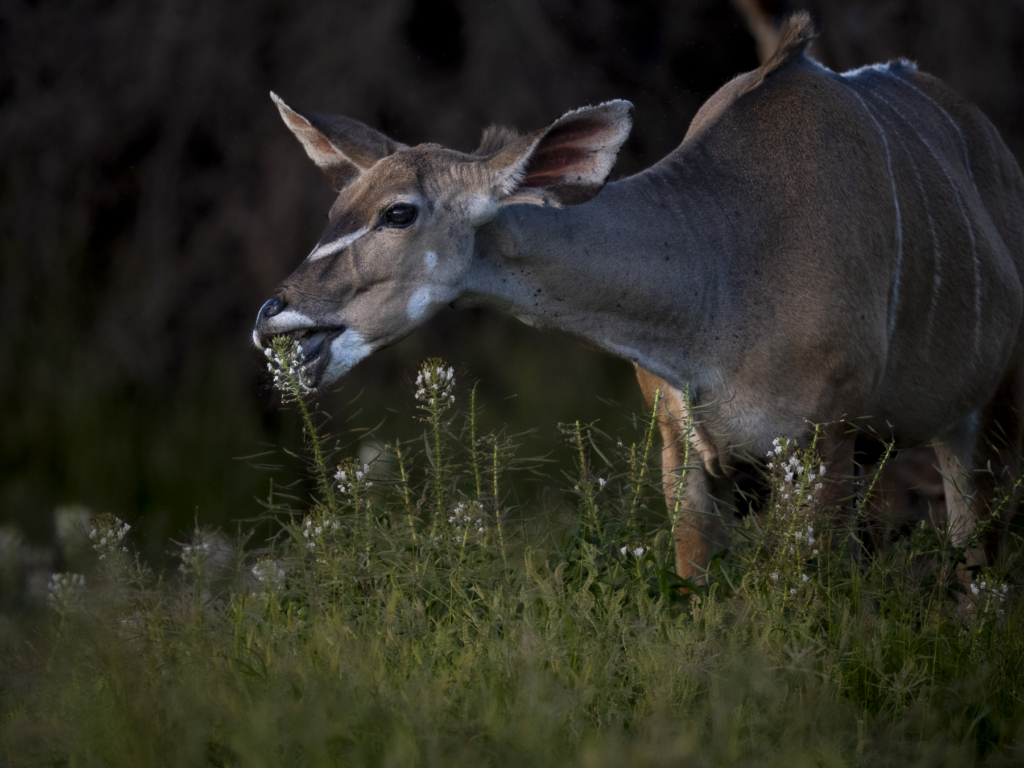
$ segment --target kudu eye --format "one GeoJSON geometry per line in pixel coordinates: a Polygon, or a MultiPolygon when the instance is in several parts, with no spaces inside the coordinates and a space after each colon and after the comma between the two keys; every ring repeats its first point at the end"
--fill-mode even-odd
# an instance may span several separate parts
{"type": "Polygon", "coordinates": [[[384,218],[387,224],[393,227],[405,227],[411,224],[415,220],[417,213],[416,207],[410,204],[404,203],[398,203],[391,206],[385,211],[384,218]]]}

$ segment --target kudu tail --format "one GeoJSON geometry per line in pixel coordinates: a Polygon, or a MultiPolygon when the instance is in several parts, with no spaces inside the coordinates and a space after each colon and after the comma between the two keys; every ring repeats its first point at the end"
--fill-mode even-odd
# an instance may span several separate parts
{"type": "Polygon", "coordinates": [[[766,77],[786,64],[803,57],[809,44],[817,35],[810,14],[806,12],[798,12],[789,17],[783,25],[780,31],[778,43],[774,52],[766,62],[756,71],[756,75],[751,81],[746,90],[752,90],[762,84],[766,77]]]}

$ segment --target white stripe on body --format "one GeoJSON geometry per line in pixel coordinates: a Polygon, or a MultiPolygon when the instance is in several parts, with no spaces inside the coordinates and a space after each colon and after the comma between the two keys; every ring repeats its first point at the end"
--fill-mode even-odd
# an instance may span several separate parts
{"type": "Polygon", "coordinates": [[[888,337],[890,341],[894,331],[899,299],[902,262],[902,219],[891,161],[889,145],[886,135],[880,123],[875,117],[874,112],[852,86],[850,91],[861,103],[882,139],[885,152],[888,172],[890,179],[896,218],[896,232],[897,250],[892,293],[892,300],[890,305],[888,327],[888,337]]]}
{"type": "Polygon", "coordinates": [[[974,302],[975,315],[974,334],[974,351],[976,355],[980,349],[981,327],[981,295],[980,264],[977,253],[976,240],[972,224],[962,197],[949,171],[946,164],[931,143],[899,109],[881,94],[873,93],[873,95],[881,101],[912,129],[917,137],[933,157],[949,183],[961,213],[964,219],[971,246],[974,276],[975,291],[974,302]]]}
{"type": "Polygon", "coordinates": [[[880,71],[887,75],[892,79],[902,84],[911,89],[922,97],[935,107],[943,116],[948,123],[952,126],[956,133],[960,142],[967,171],[973,185],[977,188],[969,158],[967,144],[960,127],[952,118],[950,114],[936,101],[930,96],[915,85],[907,80],[899,77],[887,69],[880,71]]]}
{"type": "Polygon", "coordinates": [[[926,328],[924,350],[925,359],[929,360],[934,319],[937,308],[939,291],[941,286],[941,252],[938,241],[933,217],[931,213],[927,195],[920,173],[911,153],[902,138],[898,137],[900,145],[904,150],[911,167],[917,188],[921,196],[924,206],[933,248],[934,271],[930,305],[926,321],[926,328]]]}
{"type": "Polygon", "coordinates": [[[318,246],[307,256],[307,261],[314,261],[339,252],[370,231],[366,226],[349,234],[318,246]]]}

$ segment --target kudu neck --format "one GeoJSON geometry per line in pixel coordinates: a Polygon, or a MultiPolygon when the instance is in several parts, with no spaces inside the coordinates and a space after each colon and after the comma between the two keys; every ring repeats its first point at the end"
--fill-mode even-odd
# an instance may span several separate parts
{"type": "Polygon", "coordinates": [[[509,206],[478,233],[475,258],[466,282],[465,302],[491,306],[512,314],[530,325],[558,328],[583,337],[601,347],[678,383],[701,377],[707,366],[698,356],[722,305],[721,257],[732,235],[719,206],[696,173],[686,171],[681,165],[664,162],[641,174],[607,186],[596,198],[584,204],[560,209],[526,205],[509,206]]]}

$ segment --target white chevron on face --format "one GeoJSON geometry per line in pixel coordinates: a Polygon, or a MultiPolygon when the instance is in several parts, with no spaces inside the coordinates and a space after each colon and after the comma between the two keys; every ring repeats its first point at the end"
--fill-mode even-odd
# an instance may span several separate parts
{"type": "Polygon", "coordinates": [[[338,253],[351,244],[370,231],[366,226],[349,234],[318,246],[307,257],[307,261],[313,261],[338,253]]]}

